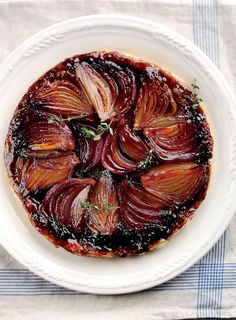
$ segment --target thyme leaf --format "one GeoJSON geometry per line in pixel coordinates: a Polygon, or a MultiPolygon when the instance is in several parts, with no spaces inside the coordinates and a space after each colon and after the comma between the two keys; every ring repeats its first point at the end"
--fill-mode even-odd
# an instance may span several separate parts
{"type": "Polygon", "coordinates": [[[92,209],[93,207],[93,205],[89,202],[85,200],[81,200],[80,203],[80,207],[83,209],[92,209]]]}
{"type": "Polygon", "coordinates": [[[126,179],[129,185],[133,188],[134,188],[134,184],[135,182],[134,181],[130,176],[126,175],[126,179]]]}
{"type": "Polygon", "coordinates": [[[104,122],[99,124],[96,130],[96,132],[90,129],[88,129],[84,127],[81,128],[81,132],[85,138],[94,139],[92,140],[96,141],[100,140],[102,136],[105,131],[109,131],[111,135],[113,135],[113,131],[112,127],[108,124],[104,122]]]}
{"type": "Polygon", "coordinates": [[[199,96],[199,92],[200,88],[199,87],[196,83],[196,79],[194,79],[194,83],[191,84],[193,96],[193,99],[192,108],[195,109],[199,108],[202,101],[202,100],[199,96]]]}
{"type": "Polygon", "coordinates": [[[112,209],[112,205],[107,203],[104,203],[102,207],[102,210],[106,212],[107,213],[112,209]]]}
{"type": "Polygon", "coordinates": [[[138,164],[138,168],[141,169],[146,169],[152,162],[154,158],[153,151],[153,149],[150,149],[147,156],[144,160],[139,162],[138,164]]]}
{"type": "Polygon", "coordinates": [[[92,138],[94,141],[95,136],[96,138],[96,133],[92,130],[89,129],[85,127],[82,127],[80,130],[82,134],[85,138],[92,138]]]}
{"type": "Polygon", "coordinates": [[[48,124],[58,123],[60,124],[64,122],[69,122],[74,119],[77,119],[77,117],[71,117],[63,118],[61,114],[58,116],[51,115],[48,119],[48,124]]]}
{"type": "Polygon", "coordinates": [[[94,205],[88,201],[84,200],[81,200],[80,202],[80,206],[82,209],[86,209],[98,211],[105,211],[107,214],[111,210],[113,206],[111,204],[105,203],[103,204],[101,208],[100,208],[96,205],[94,205]]]}

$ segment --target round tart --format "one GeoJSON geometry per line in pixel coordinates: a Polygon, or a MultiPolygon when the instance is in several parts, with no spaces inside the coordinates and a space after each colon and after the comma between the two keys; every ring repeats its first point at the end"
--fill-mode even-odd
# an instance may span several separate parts
{"type": "Polygon", "coordinates": [[[122,53],[114,52],[92,52],[67,59],[51,69],[32,85],[19,104],[12,119],[6,141],[5,163],[15,192],[23,203],[33,224],[41,234],[56,245],[64,248],[74,254],[99,257],[127,256],[142,253],[160,247],[186,224],[205,197],[209,180],[213,143],[206,117],[203,111],[196,84],[186,87],[173,75],[156,65],[122,53]]]}

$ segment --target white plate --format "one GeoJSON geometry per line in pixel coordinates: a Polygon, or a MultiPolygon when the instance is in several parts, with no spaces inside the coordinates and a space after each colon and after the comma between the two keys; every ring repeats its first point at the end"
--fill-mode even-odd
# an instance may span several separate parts
{"type": "Polygon", "coordinates": [[[0,202],[1,221],[0,226],[0,242],[14,257],[29,269],[50,281],[71,289],[100,294],[113,294],[133,292],[160,284],[176,276],[192,265],[211,248],[226,228],[235,210],[236,205],[233,197],[236,193],[235,175],[236,171],[236,126],[235,99],[226,82],[217,69],[199,49],[179,35],[156,23],[132,17],[112,15],[99,15],[79,18],[63,22],[42,31],[25,42],[9,56],[0,68],[0,86],[1,108],[0,126],[1,130],[1,160],[0,179],[1,183],[0,202]],[[205,110],[209,120],[215,143],[212,175],[206,199],[200,206],[191,222],[162,249],[137,257],[106,259],[98,259],[74,256],[63,249],[57,249],[39,234],[30,223],[22,206],[16,199],[9,185],[3,162],[4,143],[10,119],[19,101],[28,88],[39,76],[62,60],[73,55],[103,49],[124,51],[157,63],[173,72],[189,84],[196,78],[201,89],[200,93],[206,105],[205,110]]]}

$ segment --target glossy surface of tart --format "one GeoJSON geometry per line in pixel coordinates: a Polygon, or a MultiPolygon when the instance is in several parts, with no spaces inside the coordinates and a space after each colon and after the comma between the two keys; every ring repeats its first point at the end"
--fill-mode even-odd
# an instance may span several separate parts
{"type": "Polygon", "coordinates": [[[19,104],[12,119],[6,141],[5,163],[14,189],[24,205],[34,226],[51,242],[75,254],[100,257],[125,256],[142,253],[158,247],[168,240],[190,220],[195,210],[205,197],[209,181],[213,142],[205,115],[200,105],[201,101],[197,93],[198,87],[187,88],[171,74],[156,65],[116,52],[94,52],[69,58],[47,72],[31,86],[19,104]]]}

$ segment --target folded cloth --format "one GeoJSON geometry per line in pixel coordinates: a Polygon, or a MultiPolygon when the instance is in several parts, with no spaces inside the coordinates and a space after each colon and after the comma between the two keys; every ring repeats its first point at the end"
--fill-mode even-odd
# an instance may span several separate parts
{"type": "MultiPolygon", "coordinates": [[[[12,318],[19,320],[46,319],[79,319],[114,320],[118,319],[141,320],[167,319],[236,317],[236,220],[235,216],[228,229],[212,250],[194,266],[181,275],[167,283],[140,293],[120,296],[101,296],[86,294],[65,289],[51,283],[37,276],[15,261],[4,249],[0,247],[0,320],[6,320],[12,318]]],[[[233,89],[236,89],[236,61],[235,57],[236,49],[236,1],[196,0],[191,1],[185,0],[78,0],[0,0],[0,61],[4,60],[8,53],[29,36],[43,28],[65,19],[84,15],[100,13],[115,13],[132,15],[147,18],[163,24],[182,34],[194,42],[205,52],[222,71],[233,89]]]]}

